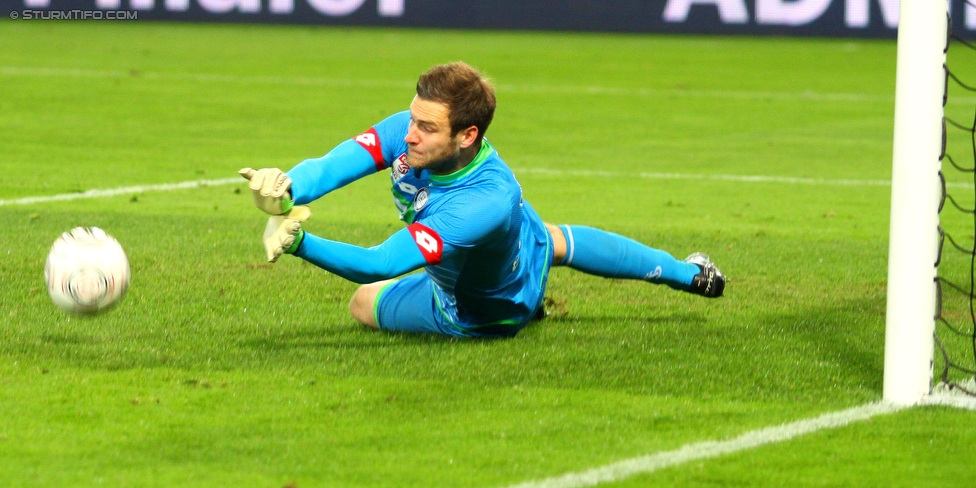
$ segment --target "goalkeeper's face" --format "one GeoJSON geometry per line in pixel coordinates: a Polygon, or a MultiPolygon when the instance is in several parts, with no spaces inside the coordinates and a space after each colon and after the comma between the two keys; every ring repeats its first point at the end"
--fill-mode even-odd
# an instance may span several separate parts
{"type": "Polygon", "coordinates": [[[468,131],[461,131],[452,136],[449,118],[449,108],[444,104],[415,97],[410,106],[411,120],[405,140],[408,144],[407,163],[414,169],[426,169],[435,174],[448,174],[458,169],[462,149],[470,146],[468,131]]]}

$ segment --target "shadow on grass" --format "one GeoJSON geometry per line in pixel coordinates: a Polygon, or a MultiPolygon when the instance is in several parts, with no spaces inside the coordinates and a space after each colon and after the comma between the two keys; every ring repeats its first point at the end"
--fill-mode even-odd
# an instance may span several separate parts
{"type": "Polygon", "coordinates": [[[797,356],[807,365],[805,371],[809,375],[822,375],[835,380],[836,386],[848,385],[871,391],[880,396],[882,390],[884,353],[885,299],[881,296],[877,298],[849,298],[809,308],[795,314],[765,316],[763,321],[773,327],[780,327],[788,336],[795,339],[797,356]]]}
{"type": "Polygon", "coordinates": [[[40,336],[40,342],[55,346],[97,345],[106,342],[104,338],[98,336],[93,334],[84,334],[68,332],[61,332],[57,333],[45,333],[40,336]]]}
{"type": "Polygon", "coordinates": [[[299,349],[359,349],[363,350],[391,348],[406,346],[420,346],[466,342],[478,342],[491,341],[484,339],[459,339],[439,335],[373,330],[365,326],[350,321],[349,323],[317,327],[308,326],[297,329],[244,338],[236,342],[243,348],[276,351],[299,349]]]}
{"type": "Polygon", "coordinates": [[[858,297],[830,298],[819,303],[768,313],[730,303],[726,312],[688,310],[674,304],[652,308],[624,307],[583,314],[567,313],[529,324],[515,339],[458,339],[433,335],[373,331],[351,321],[270,329],[224,330],[224,334],[202,337],[196,333],[170,336],[127,336],[69,331],[41,333],[32,340],[13,341],[1,349],[18,356],[28,355],[50,367],[66,363],[103,371],[161,367],[192,370],[314,366],[324,375],[367,374],[371,376],[438,381],[460,381],[499,386],[521,385],[549,388],[588,388],[646,394],[755,400],[761,398],[825,401],[862,400],[880,395],[883,371],[884,299],[879,292],[858,297]]]}
{"type": "MultiPolygon", "coordinates": [[[[467,343],[484,345],[496,342],[509,342],[514,338],[458,338],[432,334],[375,330],[351,321],[349,323],[318,327],[308,327],[241,339],[237,343],[244,348],[271,350],[284,350],[306,348],[360,349],[379,349],[392,347],[437,345],[467,343]]],[[[655,315],[637,314],[621,314],[612,316],[584,315],[551,315],[541,320],[531,321],[516,337],[521,338],[540,332],[559,334],[558,330],[578,324],[609,322],[651,324],[655,326],[676,325],[683,327],[703,326],[709,321],[704,313],[690,312],[669,313],[663,312],[655,315]]]]}
{"type": "Polygon", "coordinates": [[[616,322],[633,323],[690,326],[703,326],[709,323],[708,314],[698,312],[678,311],[671,311],[661,308],[655,314],[635,313],[619,313],[609,314],[577,313],[558,316],[550,316],[541,321],[530,323],[526,329],[537,327],[548,327],[579,323],[594,323],[611,321],[616,322]]]}

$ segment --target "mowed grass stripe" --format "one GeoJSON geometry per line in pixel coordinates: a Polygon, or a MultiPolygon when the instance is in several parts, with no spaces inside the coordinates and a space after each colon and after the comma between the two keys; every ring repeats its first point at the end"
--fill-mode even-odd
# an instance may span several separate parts
{"type": "MultiPolygon", "coordinates": [[[[1,66],[0,71],[1,76],[27,76],[111,78],[138,77],[148,79],[173,80],[207,83],[227,83],[253,85],[261,84],[274,85],[318,86],[355,88],[408,89],[415,85],[415,81],[403,80],[378,80],[295,76],[231,75],[211,73],[181,73],[142,71],[136,70],[118,71],[43,67],[1,66]]],[[[522,93],[655,97],[679,97],[760,100],[774,100],[852,103],[893,103],[893,94],[841,93],[820,92],[809,90],[792,92],[778,91],[716,90],[632,88],[597,86],[507,84],[501,83],[496,85],[496,89],[503,92],[522,93]]],[[[976,102],[976,97],[952,97],[948,103],[970,105],[976,102]]]]}

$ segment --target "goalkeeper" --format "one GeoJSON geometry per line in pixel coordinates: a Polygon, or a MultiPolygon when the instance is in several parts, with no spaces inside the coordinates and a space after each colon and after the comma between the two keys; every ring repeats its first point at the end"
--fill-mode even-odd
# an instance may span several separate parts
{"type": "Polygon", "coordinates": [[[622,236],[584,226],[546,224],[523,198],[520,185],[495,148],[483,137],[493,118],[496,103],[493,87],[479,72],[462,62],[436,66],[420,76],[410,110],[392,115],[353,139],[343,142],[323,157],[306,160],[285,173],[278,169],[242,169],[258,207],[271,215],[264,238],[268,261],[274,262],[283,254],[293,254],[343,278],[362,284],[351,298],[350,311],[355,320],[375,328],[470,337],[511,337],[541,312],[550,266],[565,266],[604,277],[642,280],[709,297],[720,297],[726,280],[706,255],[696,252],[683,261],[622,236]],[[311,216],[306,204],[353,181],[389,168],[393,198],[405,227],[375,247],[365,248],[319,237],[301,229],[301,222],[311,216]],[[426,272],[392,279],[422,267],[426,272]]]}

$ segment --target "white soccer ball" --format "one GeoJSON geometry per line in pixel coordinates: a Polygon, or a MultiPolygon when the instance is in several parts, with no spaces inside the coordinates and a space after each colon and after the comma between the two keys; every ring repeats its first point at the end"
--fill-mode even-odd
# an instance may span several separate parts
{"type": "Polygon", "coordinates": [[[45,265],[45,278],[50,296],[57,305],[66,312],[77,314],[94,314],[111,306],[122,298],[129,284],[130,272],[128,261],[125,253],[118,241],[97,227],[77,227],[59,236],[52,246],[45,265]]]}

